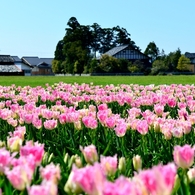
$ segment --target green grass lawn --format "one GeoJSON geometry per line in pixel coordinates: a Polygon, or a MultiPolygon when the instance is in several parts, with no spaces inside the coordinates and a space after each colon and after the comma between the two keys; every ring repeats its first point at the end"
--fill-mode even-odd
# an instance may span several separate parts
{"type": "Polygon", "coordinates": [[[20,76],[1,76],[0,79],[0,85],[3,86],[8,86],[14,84],[17,86],[24,86],[28,85],[32,87],[39,86],[43,86],[47,83],[51,85],[55,83],[61,82],[68,83],[75,83],[75,82],[80,84],[83,83],[89,83],[93,82],[94,85],[100,85],[115,84],[113,85],[122,84],[135,84],[146,85],[153,84],[157,85],[164,84],[184,84],[182,85],[189,84],[195,84],[195,75],[181,75],[175,76],[171,75],[173,76],[58,76],[60,77],[54,76],[30,76],[26,77],[20,76]]]}

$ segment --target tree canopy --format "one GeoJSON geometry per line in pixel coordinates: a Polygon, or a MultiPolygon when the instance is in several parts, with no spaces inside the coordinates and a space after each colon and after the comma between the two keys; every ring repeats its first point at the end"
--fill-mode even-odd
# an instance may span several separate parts
{"type": "Polygon", "coordinates": [[[92,58],[97,56],[97,54],[102,54],[106,52],[112,48],[117,46],[127,44],[133,48],[140,49],[136,45],[134,41],[131,40],[130,35],[125,28],[118,26],[110,28],[102,28],[99,24],[95,23],[91,25],[81,25],[75,17],[72,17],[68,20],[67,25],[68,26],[65,30],[65,35],[62,40],[57,43],[53,65],[53,71],[56,72],[56,70],[59,72],[63,70],[67,73],[71,73],[72,74],[77,73],[81,74],[86,67],[89,67],[89,70],[93,70],[88,66],[90,66],[90,62],[92,58]],[[60,67],[56,68],[57,64],[60,67]]]}
{"type": "Polygon", "coordinates": [[[190,60],[181,54],[181,50],[178,48],[177,50],[166,55],[164,50],[162,48],[161,52],[154,41],[150,42],[145,49],[144,54],[150,57],[150,63],[152,64],[152,68],[143,67],[145,66],[141,61],[137,59],[131,62],[124,59],[117,59],[110,56],[103,56],[104,53],[113,48],[117,46],[123,45],[127,45],[131,48],[140,51],[140,49],[131,38],[130,33],[124,28],[119,26],[102,28],[99,24],[95,23],[91,25],[83,25],[79,23],[76,17],[71,17],[67,23],[67,28],[65,28],[65,34],[63,38],[58,42],[56,46],[55,55],[54,59],[52,63],[52,69],[54,73],[65,73],[76,74],[98,72],[112,73],[114,72],[123,73],[132,72],[130,73],[140,72],[148,74],[158,74],[162,72],[166,72],[185,71],[189,69],[190,60]],[[97,55],[102,56],[101,59],[97,60],[97,55]]]}
{"type": "Polygon", "coordinates": [[[181,55],[181,56],[178,61],[177,69],[181,71],[189,71],[189,67],[190,63],[191,63],[189,58],[185,57],[185,55],[181,55]]]}

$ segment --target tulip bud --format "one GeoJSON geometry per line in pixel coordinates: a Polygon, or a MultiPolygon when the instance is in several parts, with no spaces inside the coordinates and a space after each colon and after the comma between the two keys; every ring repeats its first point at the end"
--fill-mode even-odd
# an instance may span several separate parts
{"type": "Polygon", "coordinates": [[[81,189],[79,186],[79,185],[76,184],[73,180],[74,172],[71,172],[67,181],[64,187],[64,191],[69,194],[77,194],[81,193],[82,190],[81,189]]]}
{"type": "Polygon", "coordinates": [[[68,163],[68,167],[70,170],[72,166],[75,161],[75,155],[72,155],[68,163]]]}
{"type": "Polygon", "coordinates": [[[118,167],[119,171],[124,172],[126,168],[126,162],[125,157],[123,157],[119,158],[119,160],[118,167]]]}
{"type": "Polygon", "coordinates": [[[7,139],[7,143],[8,147],[9,148],[11,152],[18,152],[19,151],[21,146],[22,146],[22,139],[16,136],[17,137],[12,137],[7,139]]]}
{"type": "Polygon", "coordinates": [[[75,155],[75,163],[76,167],[81,168],[82,166],[82,164],[81,157],[77,155],[75,155]]]}
{"type": "Polygon", "coordinates": [[[136,171],[140,170],[142,167],[142,160],[140,156],[138,155],[137,155],[133,157],[133,166],[136,171]]]}
{"type": "Polygon", "coordinates": [[[75,129],[80,130],[82,129],[81,121],[79,120],[80,121],[75,121],[74,124],[75,129]]]}
{"type": "Polygon", "coordinates": [[[69,154],[67,152],[64,157],[64,163],[67,164],[69,159],[69,154]]]}
{"type": "Polygon", "coordinates": [[[187,173],[187,175],[189,179],[190,182],[195,182],[195,167],[191,168],[190,168],[187,173]]]}
{"type": "Polygon", "coordinates": [[[44,165],[48,164],[48,159],[49,157],[48,152],[45,152],[43,158],[42,162],[44,163],[42,164],[46,164],[44,165]]]}
{"type": "Polygon", "coordinates": [[[51,153],[48,159],[48,163],[50,163],[54,155],[52,154],[54,153],[51,153]]]}
{"type": "Polygon", "coordinates": [[[4,141],[0,141],[0,148],[6,147],[5,146],[5,142],[4,141]]]}

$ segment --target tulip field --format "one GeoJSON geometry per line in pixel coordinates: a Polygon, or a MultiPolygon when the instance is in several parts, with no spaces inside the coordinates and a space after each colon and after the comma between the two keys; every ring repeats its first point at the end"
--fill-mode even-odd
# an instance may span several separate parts
{"type": "Polygon", "coordinates": [[[194,162],[195,148],[195,84],[152,84],[148,85],[134,84],[117,84],[98,85],[91,83],[77,83],[55,82],[57,83],[34,86],[0,85],[0,194],[7,195],[78,195],[82,194],[93,195],[195,195],[195,166],[194,162]]]}

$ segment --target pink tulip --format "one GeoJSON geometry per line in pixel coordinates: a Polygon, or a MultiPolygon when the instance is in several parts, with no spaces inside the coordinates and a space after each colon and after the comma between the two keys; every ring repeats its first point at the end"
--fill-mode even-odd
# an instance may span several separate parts
{"type": "Polygon", "coordinates": [[[30,171],[31,173],[31,168],[30,170],[28,166],[19,165],[21,166],[16,166],[11,169],[12,170],[7,169],[5,170],[5,174],[10,182],[13,186],[15,188],[18,190],[22,190],[21,191],[25,189],[27,185],[28,186],[29,186],[31,182],[33,174],[31,174],[30,178],[29,175],[30,171]]]}
{"type": "Polygon", "coordinates": [[[60,173],[60,169],[59,165],[55,165],[52,163],[50,164],[49,164],[45,167],[43,168],[42,166],[40,169],[40,173],[42,178],[47,181],[51,181],[55,183],[56,184],[57,184],[61,177],[60,173]]]}
{"type": "Polygon", "coordinates": [[[120,121],[117,125],[116,123],[116,127],[114,129],[116,133],[117,136],[119,137],[123,137],[125,134],[127,130],[127,123],[126,125],[125,121],[120,121]]]}
{"type": "Polygon", "coordinates": [[[143,184],[141,185],[145,187],[149,194],[160,195],[170,195],[173,189],[174,184],[177,171],[176,166],[172,163],[168,164],[163,166],[163,165],[154,166],[152,169],[142,171],[135,177],[143,184]]]}
{"type": "Polygon", "coordinates": [[[184,169],[188,169],[189,168],[193,165],[194,161],[194,146],[193,148],[189,145],[185,144],[187,145],[181,146],[175,146],[174,149],[173,153],[174,161],[178,167],[180,167],[184,169]]]}
{"type": "Polygon", "coordinates": [[[34,117],[32,121],[33,126],[37,129],[41,129],[43,125],[42,123],[42,119],[37,118],[39,117],[34,117]]]}
{"type": "Polygon", "coordinates": [[[162,116],[164,110],[164,106],[159,104],[155,104],[154,106],[154,110],[155,112],[158,116],[162,116]]]}
{"type": "Polygon", "coordinates": [[[19,137],[17,136],[13,136],[15,137],[8,137],[7,140],[7,145],[11,152],[16,152],[20,150],[20,148],[22,145],[23,140],[19,137]]]}
{"type": "Polygon", "coordinates": [[[33,114],[29,114],[28,113],[24,114],[24,122],[28,124],[31,124],[33,119],[33,114]]]}
{"type": "Polygon", "coordinates": [[[105,119],[107,120],[104,122],[106,122],[106,126],[109,128],[111,128],[111,129],[115,127],[116,123],[116,117],[115,116],[111,116],[105,119]]]}
{"type": "Polygon", "coordinates": [[[10,166],[11,160],[12,159],[9,151],[8,151],[4,148],[0,148],[0,173],[3,173],[5,169],[5,168],[10,166]]]}
{"type": "Polygon", "coordinates": [[[139,120],[137,123],[137,130],[140,134],[145,135],[147,133],[148,133],[149,126],[148,125],[147,121],[145,120],[139,120]]]}
{"type": "Polygon", "coordinates": [[[82,121],[87,128],[96,129],[98,125],[97,120],[92,117],[88,116],[84,116],[82,119],[82,121]]]}
{"type": "Polygon", "coordinates": [[[110,156],[101,156],[100,159],[100,163],[103,170],[106,176],[107,175],[114,175],[117,170],[118,161],[117,160],[117,155],[116,155],[112,157],[110,156]]]}
{"type": "Polygon", "coordinates": [[[98,107],[99,112],[100,111],[105,110],[109,109],[108,108],[107,104],[100,104],[98,107]]]}
{"type": "Polygon", "coordinates": [[[40,165],[41,162],[44,154],[44,145],[42,144],[40,144],[36,142],[35,141],[34,145],[32,141],[28,141],[24,147],[23,145],[20,149],[20,155],[23,156],[27,156],[31,154],[33,155],[35,163],[37,164],[35,165],[40,165]]]}
{"type": "Polygon", "coordinates": [[[59,121],[61,124],[65,124],[67,120],[67,114],[65,113],[61,113],[63,114],[59,115],[59,121]]]}
{"type": "Polygon", "coordinates": [[[31,195],[49,195],[49,188],[47,186],[43,185],[33,185],[29,188],[28,189],[28,194],[31,195]]]}
{"type": "Polygon", "coordinates": [[[167,102],[170,107],[175,107],[177,103],[175,98],[171,97],[170,96],[167,102]]]}
{"type": "MultiPolygon", "coordinates": [[[[72,183],[75,183],[74,186],[80,186],[84,192],[88,193],[86,194],[95,195],[102,194],[104,182],[106,178],[105,177],[99,164],[97,163],[96,163],[92,166],[87,166],[83,168],[78,169],[75,167],[73,167],[73,174],[72,183]]],[[[78,190],[78,187],[77,188],[78,190]]]]}
{"type": "Polygon", "coordinates": [[[30,187],[28,187],[28,194],[31,195],[57,195],[58,193],[57,185],[52,182],[48,181],[50,182],[46,182],[44,181],[39,185],[33,185],[30,187]]]}
{"type": "Polygon", "coordinates": [[[24,136],[26,132],[26,127],[24,126],[18,126],[17,128],[16,126],[14,133],[13,131],[13,136],[17,136],[21,138],[23,140],[24,140],[24,136]]]}
{"type": "Polygon", "coordinates": [[[123,177],[125,176],[120,176],[120,177],[116,179],[114,183],[107,181],[104,184],[103,195],[142,195],[141,190],[137,187],[136,183],[133,182],[127,178],[123,177]]]}
{"type": "Polygon", "coordinates": [[[93,163],[98,161],[98,156],[96,148],[94,145],[90,145],[83,148],[81,145],[80,148],[80,149],[82,153],[84,156],[86,162],[90,164],[94,164],[93,163]]]}
{"type": "Polygon", "coordinates": [[[49,119],[51,120],[46,120],[43,124],[46,130],[47,129],[48,130],[52,130],[56,128],[57,126],[57,120],[55,119],[49,119]]]}

